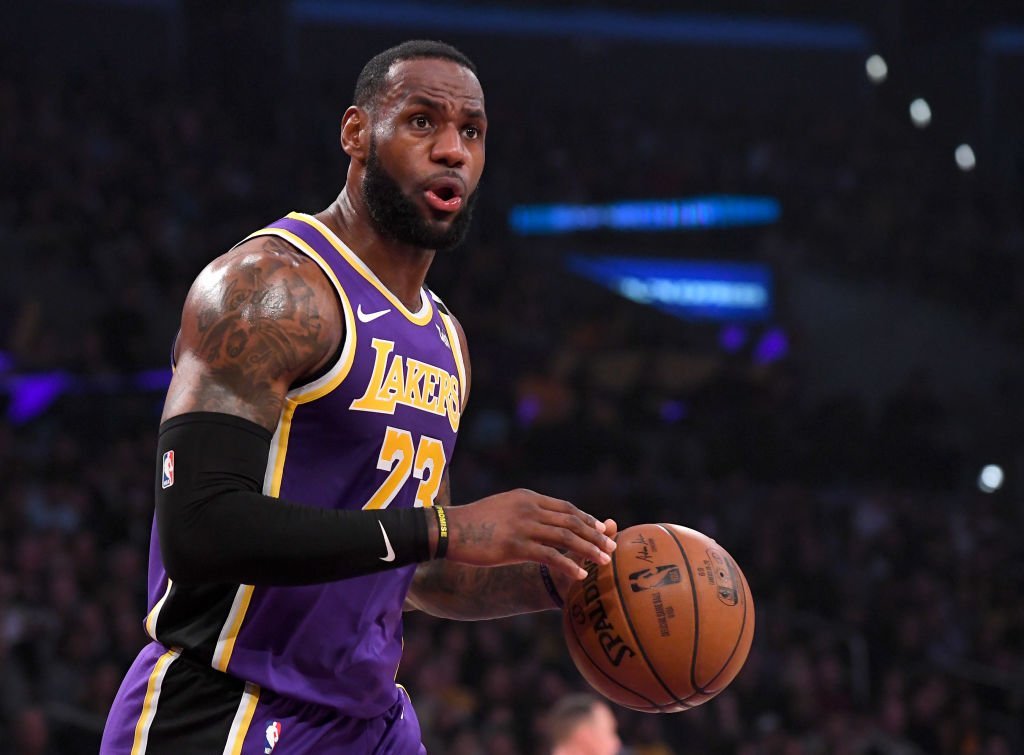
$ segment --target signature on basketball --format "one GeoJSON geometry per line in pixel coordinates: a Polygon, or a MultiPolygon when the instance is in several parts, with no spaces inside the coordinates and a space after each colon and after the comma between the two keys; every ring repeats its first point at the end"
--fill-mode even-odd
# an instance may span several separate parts
{"type": "Polygon", "coordinates": [[[633,544],[642,546],[635,554],[635,558],[653,565],[652,552],[656,552],[657,548],[653,540],[645,538],[643,534],[639,534],[636,539],[629,541],[633,544]]]}

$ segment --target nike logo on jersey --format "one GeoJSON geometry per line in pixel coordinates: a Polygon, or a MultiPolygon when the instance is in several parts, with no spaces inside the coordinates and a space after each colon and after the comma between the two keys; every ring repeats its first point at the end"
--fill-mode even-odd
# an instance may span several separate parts
{"type": "Polygon", "coordinates": [[[451,344],[450,346],[449,340],[447,336],[443,331],[439,324],[435,323],[440,337],[445,346],[451,349],[451,344]]]}
{"type": "Polygon", "coordinates": [[[380,560],[387,562],[391,562],[395,560],[395,554],[385,529],[380,521],[377,521],[380,527],[383,535],[386,548],[386,555],[381,557],[380,560]]]}
{"type": "Polygon", "coordinates": [[[390,308],[378,311],[367,313],[363,312],[361,304],[357,307],[357,317],[361,323],[369,323],[383,316],[391,311],[390,308]]]}

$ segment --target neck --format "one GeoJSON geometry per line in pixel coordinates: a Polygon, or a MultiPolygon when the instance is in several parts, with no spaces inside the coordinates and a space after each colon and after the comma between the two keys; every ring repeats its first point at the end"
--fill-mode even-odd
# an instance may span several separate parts
{"type": "Polygon", "coordinates": [[[384,285],[411,311],[417,311],[421,305],[420,291],[435,254],[434,250],[423,249],[403,244],[380,234],[369,220],[369,213],[361,196],[356,193],[350,193],[346,184],[333,204],[315,216],[329,228],[364,262],[384,285]]]}
{"type": "Polygon", "coordinates": [[[552,755],[585,755],[585,751],[570,742],[568,743],[564,743],[558,746],[552,751],[552,755]]]}

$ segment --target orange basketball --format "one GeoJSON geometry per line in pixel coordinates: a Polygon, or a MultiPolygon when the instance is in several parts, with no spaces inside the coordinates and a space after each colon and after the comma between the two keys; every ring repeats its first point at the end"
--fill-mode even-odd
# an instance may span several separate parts
{"type": "Polygon", "coordinates": [[[697,531],[674,524],[644,524],[628,528],[616,535],[617,548],[608,565],[587,564],[588,578],[573,585],[567,596],[563,613],[563,629],[570,654],[583,677],[606,698],[625,707],[648,712],[677,712],[700,705],[721,692],[736,676],[748,656],[754,632],[754,604],[745,577],[731,556],[712,539],[697,531]]]}

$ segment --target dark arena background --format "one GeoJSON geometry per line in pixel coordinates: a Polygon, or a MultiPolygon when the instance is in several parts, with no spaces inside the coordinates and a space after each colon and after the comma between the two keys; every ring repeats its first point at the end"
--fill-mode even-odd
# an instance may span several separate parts
{"type": "MultiPolygon", "coordinates": [[[[1024,11],[1020,1],[866,0],[857,4],[803,0],[477,2],[109,0],[24,0],[0,8],[0,754],[93,753],[119,681],[142,644],[156,430],[170,373],[168,357],[188,285],[205,264],[249,233],[291,210],[319,211],[334,199],[345,172],[336,132],[361,65],[377,51],[407,38],[440,38],[462,48],[479,66],[489,113],[488,164],[473,230],[463,247],[438,257],[428,280],[464,324],[473,358],[473,389],[452,471],[455,504],[520,485],[563,497],[623,525],[669,520],[716,537],[742,565],[757,604],[757,633],[748,662],[731,687],[702,708],[663,717],[615,709],[626,753],[634,755],[858,753],[1004,755],[1024,752],[1024,11]]],[[[544,714],[564,694],[587,688],[567,654],[556,611],[489,622],[457,624],[409,613],[400,679],[411,693],[429,752],[456,755],[542,753],[544,714]]]]}

